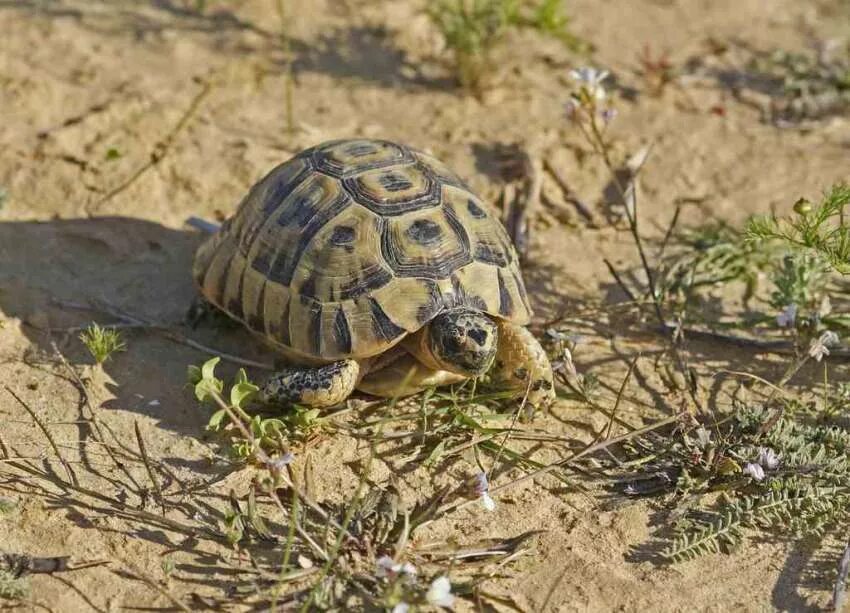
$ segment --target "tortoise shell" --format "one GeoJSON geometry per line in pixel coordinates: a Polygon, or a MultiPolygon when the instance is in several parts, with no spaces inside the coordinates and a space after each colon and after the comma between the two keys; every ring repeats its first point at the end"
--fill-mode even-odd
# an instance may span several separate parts
{"type": "Polygon", "coordinates": [[[446,309],[465,306],[521,324],[527,324],[531,314],[514,247],[501,223],[458,177],[433,157],[404,146],[380,140],[339,140],[312,147],[272,170],[250,190],[232,217],[197,250],[193,272],[196,283],[206,299],[288,354],[320,361],[367,357],[381,353],[446,309]]]}

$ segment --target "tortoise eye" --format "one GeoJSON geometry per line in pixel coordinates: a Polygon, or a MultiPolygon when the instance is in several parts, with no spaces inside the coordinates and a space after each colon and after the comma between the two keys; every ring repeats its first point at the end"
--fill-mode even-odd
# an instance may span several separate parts
{"type": "Polygon", "coordinates": [[[483,345],[487,339],[487,333],[485,330],[477,329],[472,329],[468,334],[479,346],[483,345]]]}

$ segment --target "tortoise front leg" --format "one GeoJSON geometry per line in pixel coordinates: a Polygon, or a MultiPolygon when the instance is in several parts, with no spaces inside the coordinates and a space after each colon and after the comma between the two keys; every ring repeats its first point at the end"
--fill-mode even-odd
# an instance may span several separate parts
{"type": "Polygon", "coordinates": [[[334,406],[346,400],[354,390],[360,376],[360,364],[355,360],[347,359],[316,367],[287,367],[272,375],[263,385],[260,390],[260,400],[266,403],[280,405],[299,404],[319,408],[334,406]]]}
{"type": "Polygon", "coordinates": [[[555,398],[552,368],[547,355],[538,341],[527,328],[502,320],[498,320],[498,344],[494,365],[491,372],[495,383],[509,389],[513,389],[523,396],[527,393],[527,402],[534,407],[544,407],[551,403],[555,398]]]}

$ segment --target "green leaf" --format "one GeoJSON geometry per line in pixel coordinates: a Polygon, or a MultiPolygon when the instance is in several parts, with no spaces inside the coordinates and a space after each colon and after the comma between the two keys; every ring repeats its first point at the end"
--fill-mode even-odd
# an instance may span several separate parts
{"type": "MultiPolygon", "coordinates": [[[[241,409],[244,403],[248,402],[254,398],[259,389],[256,385],[245,381],[242,381],[233,386],[230,393],[230,401],[232,405],[241,409]]],[[[240,369],[240,372],[245,372],[240,369]]]]}
{"type": "Polygon", "coordinates": [[[207,425],[207,429],[210,430],[215,431],[219,429],[223,420],[227,415],[227,410],[221,409],[212,414],[209,420],[207,425]]]}
{"type": "Polygon", "coordinates": [[[212,379],[216,376],[214,372],[216,366],[220,361],[220,357],[213,357],[203,364],[201,368],[202,378],[205,379],[212,379]]]}
{"type": "Polygon", "coordinates": [[[187,368],[187,378],[188,382],[192,385],[196,385],[202,378],[202,372],[200,368],[194,365],[189,365],[187,368]]]}
{"type": "Polygon", "coordinates": [[[240,368],[237,372],[234,378],[235,384],[248,383],[249,381],[246,372],[244,368],[240,368]]]}
{"type": "Polygon", "coordinates": [[[220,380],[203,378],[195,386],[195,395],[199,402],[204,402],[212,398],[216,394],[221,394],[223,388],[223,384],[220,380]]]}

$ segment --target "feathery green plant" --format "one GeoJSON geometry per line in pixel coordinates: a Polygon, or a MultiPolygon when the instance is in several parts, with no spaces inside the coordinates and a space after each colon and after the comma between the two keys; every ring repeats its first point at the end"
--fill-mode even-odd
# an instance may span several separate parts
{"type": "Polygon", "coordinates": [[[79,338],[89,351],[99,366],[110,359],[113,353],[118,352],[126,351],[126,344],[121,338],[119,331],[113,328],[105,327],[101,327],[96,323],[92,323],[89,327],[80,334],[79,338]]]}
{"type": "Polygon", "coordinates": [[[839,183],[832,187],[817,204],[801,198],[794,206],[794,215],[786,217],[768,216],[757,217],[750,221],[746,231],[748,239],[759,244],[773,240],[779,240],[793,248],[819,255],[833,269],[842,274],[850,274],[850,226],[847,222],[845,209],[850,205],[850,184],[839,183]]]}
{"type": "Polygon", "coordinates": [[[581,41],[568,31],[569,19],[564,12],[562,0],[543,0],[538,4],[523,3],[518,0],[431,0],[427,10],[428,15],[443,37],[446,46],[452,53],[455,72],[462,87],[475,91],[479,91],[487,74],[492,70],[492,52],[508,30],[523,27],[533,29],[558,39],[571,49],[578,50],[583,48],[581,41]]]}
{"type": "MultiPolygon", "coordinates": [[[[681,561],[707,553],[731,551],[751,535],[769,533],[781,536],[819,536],[839,527],[850,517],[850,430],[845,426],[806,421],[789,406],[785,415],[777,419],[761,405],[739,406],[731,421],[709,429],[701,427],[684,434],[671,444],[665,440],[659,441],[655,462],[626,486],[626,494],[642,494],[637,485],[648,474],[665,473],[669,478],[669,502],[676,506],[686,501],[690,505],[675,525],[676,533],[662,554],[668,561],[681,561]]],[[[644,456],[650,453],[645,446],[634,450],[644,456]]]]}

